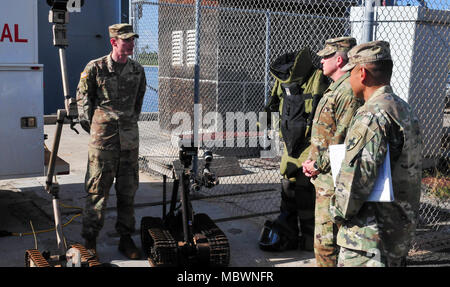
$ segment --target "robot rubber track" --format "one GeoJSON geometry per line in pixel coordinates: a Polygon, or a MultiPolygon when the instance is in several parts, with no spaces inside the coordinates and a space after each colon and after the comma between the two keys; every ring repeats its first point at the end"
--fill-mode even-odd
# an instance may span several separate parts
{"type": "MultiPolygon", "coordinates": [[[[161,218],[151,217],[144,217],[141,222],[141,237],[144,250],[147,253],[150,264],[157,267],[168,266],[177,266],[191,263],[204,264],[217,267],[224,266],[228,266],[230,258],[230,251],[228,239],[225,235],[209,217],[207,214],[196,214],[194,217],[195,224],[193,238],[195,252],[195,256],[186,256],[186,250],[183,249],[185,242],[175,240],[178,234],[171,235],[177,232],[177,229],[170,229],[166,228],[161,218]]],[[[178,230],[181,230],[180,226],[178,226],[178,230]]]]}
{"type": "MultiPolygon", "coordinates": [[[[64,267],[60,264],[64,263],[62,261],[58,261],[54,262],[45,258],[38,249],[28,249],[25,253],[25,267],[64,267]]],[[[101,266],[101,263],[97,260],[96,256],[86,249],[83,245],[79,244],[74,244],[69,247],[74,248],[80,252],[81,258],[81,267],[96,267],[101,266]]]]}

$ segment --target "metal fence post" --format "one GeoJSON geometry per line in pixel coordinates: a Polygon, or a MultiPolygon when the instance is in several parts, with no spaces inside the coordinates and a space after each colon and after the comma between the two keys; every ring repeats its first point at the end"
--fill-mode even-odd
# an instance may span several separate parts
{"type": "MultiPolygon", "coordinates": [[[[199,119],[202,115],[199,112],[199,86],[200,68],[199,64],[200,60],[200,27],[201,9],[200,11],[201,0],[196,0],[195,15],[195,32],[196,30],[195,39],[195,53],[194,76],[194,124],[193,128],[194,146],[197,147],[199,146],[198,136],[199,124],[199,119]]],[[[194,156],[193,161],[193,166],[192,166],[194,174],[197,174],[198,164],[198,156],[194,156]]]]}
{"type": "Polygon", "coordinates": [[[374,17],[374,12],[375,0],[365,0],[364,21],[363,30],[363,32],[364,30],[362,42],[364,43],[373,41],[373,37],[374,17]]]}
{"type": "MultiPolygon", "coordinates": [[[[270,86],[269,88],[270,66],[270,45],[271,23],[271,13],[269,9],[267,9],[266,16],[266,37],[265,42],[266,46],[265,61],[265,87],[264,92],[265,90],[264,106],[267,106],[269,98],[269,92],[270,86]]],[[[263,141],[263,148],[267,150],[267,138],[268,128],[267,124],[264,124],[263,141]]],[[[266,117],[272,116],[270,115],[266,115],[266,117]]]]}
{"type": "Polygon", "coordinates": [[[129,12],[128,17],[128,23],[131,25],[133,25],[133,19],[134,19],[132,11],[133,11],[132,8],[133,4],[132,6],[132,0],[129,0],[129,4],[128,11],[129,9],[128,14],[129,12]]]}
{"type": "Polygon", "coordinates": [[[271,17],[270,10],[267,10],[266,15],[266,37],[265,42],[266,46],[265,61],[265,98],[264,102],[266,106],[267,105],[269,96],[269,86],[270,66],[270,43],[271,23],[271,17]]]}

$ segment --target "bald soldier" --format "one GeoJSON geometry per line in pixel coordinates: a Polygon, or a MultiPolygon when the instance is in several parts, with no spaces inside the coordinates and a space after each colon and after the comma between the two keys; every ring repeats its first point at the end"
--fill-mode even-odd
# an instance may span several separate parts
{"type": "Polygon", "coordinates": [[[358,108],[363,104],[362,100],[354,97],[349,81],[350,73],[342,69],[348,62],[347,52],[356,45],[356,39],[352,37],[341,37],[326,40],[324,48],[316,54],[322,58],[321,62],[324,75],[332,79],[333,83],[328,87],[318,105],[314,118],[312,127],[310,152],[307,160],[302,163],[303,169],[306,176],[313,177],[311,181],[314,185],[316,193],[315,215],[314,250],[317,267],[337,267],[337,260],[338,248],[336,244],[337,226],[332,222],[329,210],[330,199],[334,192],[334,185],[330,169],[328,146],[335,144],[343,144],[350,121],[358,108]]]}
{"type": "Polygon", "coordinates": [[[342,69],[351,71],[350,82],[354,95],[360,99],[364,99],[365,103],[357,112],[353,119],[345,140],[345,157],[336,180],[335,196],[331,199],[330,210],[333,220],[340,225],[337,237],[337,243],[340,247],[338,258],[338,266],[404,266],[411,242],[414,235],[417,221],[420,196],[422,166],[421,149],[421,142],[418,119],[408,104],[394,93],[390,85],[393,63],[391,59],[389,43],[384,41],[375,41],[356,46],[349,51],[349,63],[342,69]],[[379,202],[367,201],[377,179],[379,168],[383,163],[389,147],[394,200],[390,202],[379,202]]]}
{"type": "Polygon", "coordinates": [[[130,235],[135,231],[134,202],[134,197],[139,185],[138,156],[139,146],[138,121],[146,89],[146,80],[143,66],[127,57],[133,53],[135,38],[139,37],[129,24],[115,24],[109,27],[110,42],[112,47],[112,52],[108,55],[89,62],[82,73],[77,90],[77,98],[80,123],[84,130],[90,133],[90,139],[88,153],[88,162],[85,183],[85,188],[88,194],[83,212],[82,236],[85,240],[85,247],[96,253],[96,238],[103,225],[109,191],[115,179],[115,185],[117,201],[117,216],[115,228],[120,236],[119,249],[124,255],[131,259],[137,259],[141,256],[130,235]]]}

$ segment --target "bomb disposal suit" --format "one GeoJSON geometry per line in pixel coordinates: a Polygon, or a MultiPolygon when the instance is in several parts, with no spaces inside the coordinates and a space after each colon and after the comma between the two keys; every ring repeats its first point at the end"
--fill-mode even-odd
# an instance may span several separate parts
{"type": "Polygon", "coordinates": [[[260,239],[260,248],[267,250],[278,250],[297,249],[299,242],[301,249],[313,250],[315,192],[314,187],[303,173],[301,167],[309,152],[310,140],[310,133],[312,121],[316,107],[328,85],[327,79],[323,75],[321,70],[314,67],[309,49],[305,48],[297,52],[284,54],[276,59],[270,67],[270,71],[276,80],[272,92],[271,97],[265,109],[267,113],[280,112],[280,122],[281,136],[284,142],[284,149],[280,166],[280,172],[282,176],[280,216],[273,222],[267,221],[260,239]],[[298,236],[299,230],[297,217],[299,218],[301,235],[300,240],[298,236]]]}

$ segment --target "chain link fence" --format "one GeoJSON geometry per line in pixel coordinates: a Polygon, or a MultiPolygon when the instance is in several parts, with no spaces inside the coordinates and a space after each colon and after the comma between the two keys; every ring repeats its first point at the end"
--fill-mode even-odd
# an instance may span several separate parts
{"type": "MultiPolygon", "coordinates": [[[[172,168],[178,165],[178,135],[198,139],[214,153],[213,170],[220,178],[220,185],[194,195],[199,200],[213,200],[233,212],[235,218],[250,217],[262,224],[266,219],[276,217],[280,206],[280,178],[279,167],[282,151],[277,129],[256,128],[263,108],[269,97],[274,80],[269,71],[270,63],[280,55],[307,47],[312,51],[314,63],[319,68],[319,59],[314,53],[322,48],[326,39],[343,36],[354,36],[360,44],[364,38],[368,7],[364,1],[339,0],[331,1],[300,0],[290,1],[255,0],[251,1],[233,0],[179,0],[142,1],[134,0],[130,2],[130,20],[140,36],[136,44],[134,58],[144,65],[147,77],[147,90],[140,122],[140,165],[144,171],[172,177],[172,168]]],[[[395,92],[410,103],[420,118],[424,144],[423,155],[425,167],[418,233],[411,252],[412,257],[427,254],[423,250],[439,250],[450,248],[449,151],[450,146],[449,101],[449,42],[450,6],[447,0],[424,1],[374,1],[372,39],[390,41],[394,67],[392,85],[395,92]]],[[[200,150],[198,166],[204,164],[200,150]]]]}

